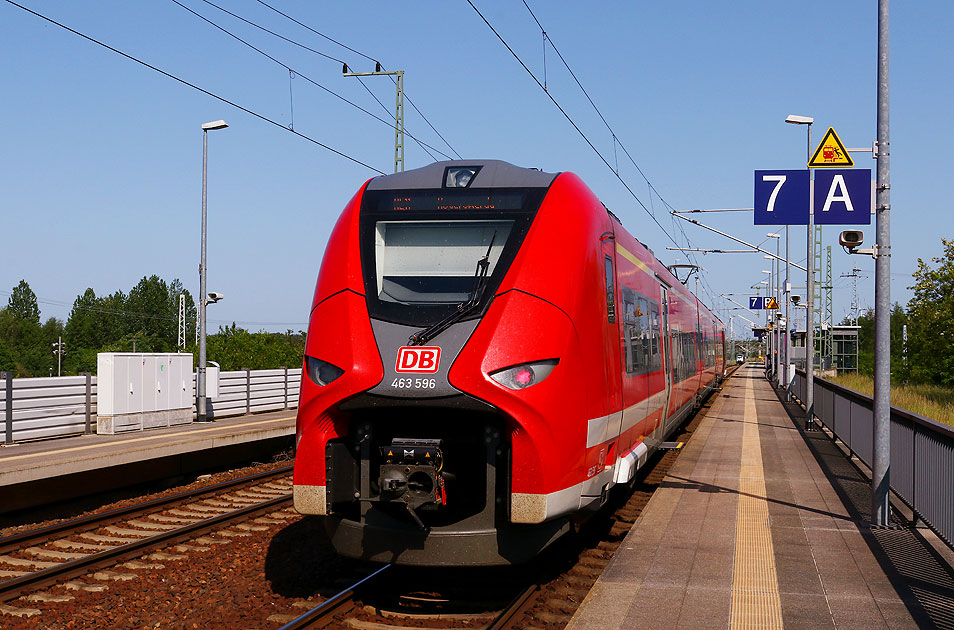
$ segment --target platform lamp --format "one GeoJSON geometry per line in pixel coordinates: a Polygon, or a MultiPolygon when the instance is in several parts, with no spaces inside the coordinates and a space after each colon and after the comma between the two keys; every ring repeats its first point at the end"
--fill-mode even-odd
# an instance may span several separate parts
{"type": "Polygon", "coordinates": [[[199,305],[199,354],[196,383],[197,387],[196,397],[197,422],[208,422],[207,412],[206,385],[206,334],[206,307],[209,301],[206,294],[207,268],[207,163],[208,131],[223,129],[229,126],[223,119],[202,124],[203,138],[202,189],[201,238],[201,245],[199,305]]]}
{"type": "MultiPolygon", "coordinates": [[[[806,266],[807,270],[806,297],[805,303],[806,313],[806,385],[805,398],[806,420],[805,430],[815,430],[814,415],[814,337],[812,324],[814,292],[813,263],[813,213],[812,202],[810,196],[808,220],[806,235],[807,257],[806,266]]],[[[789,115],[785,120],[786,124],[807,125],[807,152],[806,165],[811,159],[812,131],[813,117],[797,115],[789,115]]],[[[788,277],[788,268],[785,275],[788,277]]]]}

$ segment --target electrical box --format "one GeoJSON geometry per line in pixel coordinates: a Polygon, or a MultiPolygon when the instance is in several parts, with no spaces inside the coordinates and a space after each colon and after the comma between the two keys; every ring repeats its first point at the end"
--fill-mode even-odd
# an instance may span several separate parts
{"type": "Polygon", "coordinates": [[[209,360],[206,369],[206,397],[210,399],[218,398],[219,394],[220,376],[220,367],[218,363],[209,360]]]}
{"type": "Polygon", "coordinates": [[[194,397],[192,382],[193,355],[173,353],[99,353],[97,361],[97,433],[110,434],[191,423],[193,419],[192,404],[194,397]]]}

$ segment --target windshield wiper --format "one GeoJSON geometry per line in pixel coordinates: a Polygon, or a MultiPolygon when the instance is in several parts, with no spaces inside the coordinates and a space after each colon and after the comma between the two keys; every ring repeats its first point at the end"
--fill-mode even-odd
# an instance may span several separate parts
{"type": "Polygon", "coordinates": [[[489,267],[489,257],[497,234],[496,229],[488,247],[487,253],[478,260],[474,276],[474,283],[470,299],[457,305],[457,310],[438,322],[411,335],[408,339],[410,345],[423,345],[468,314],[477,309],[487,285],[487,275],[489,267]]]}

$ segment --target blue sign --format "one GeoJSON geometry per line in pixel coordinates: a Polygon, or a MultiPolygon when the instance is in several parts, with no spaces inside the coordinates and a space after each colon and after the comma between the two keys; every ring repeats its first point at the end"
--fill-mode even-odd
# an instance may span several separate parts
{"type": "Polygon", "coordinates": [[[869,225],[871,221],[871,169],[828,169],[816,172],[814,186],[814,223],[822,225],[869,225]]]}
{"type": "Polygon", "coordinates": [[[809,221],[810,183],[810,170],[756,170],[754,190],[754,225],[807,225],[809,221]]]}
{"type": "Polygon", "coordinates": [[[764,297],[749,297],[749,310],[764,310],[764,297]]]}

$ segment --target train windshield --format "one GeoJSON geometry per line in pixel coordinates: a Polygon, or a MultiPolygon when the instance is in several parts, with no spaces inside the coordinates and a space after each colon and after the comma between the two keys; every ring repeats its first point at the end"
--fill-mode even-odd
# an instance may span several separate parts
{"type": "Polygon", "coordinates": [[[410,304],[435,304],[458,303],[471,299],[476,286],[478,263],[485,255],[488,259],[487,275],[492,277],[513,226],[513,221],[377,221],[375,231],[376,293],[378,300],[410,304]]]}
{"type": "Polygon", "coordinates": [[[360,222],[362,262],[368,306],[372,317],[410,325],[424,325],[443,319],[466,303],[477,302],[479,307],[467,318],[480,316],[513,260],[544,194],[544,189],[496,189],[483,191],[469,189],[461,192],[444,190],[366,191],[363,201],[360,222]]]}

